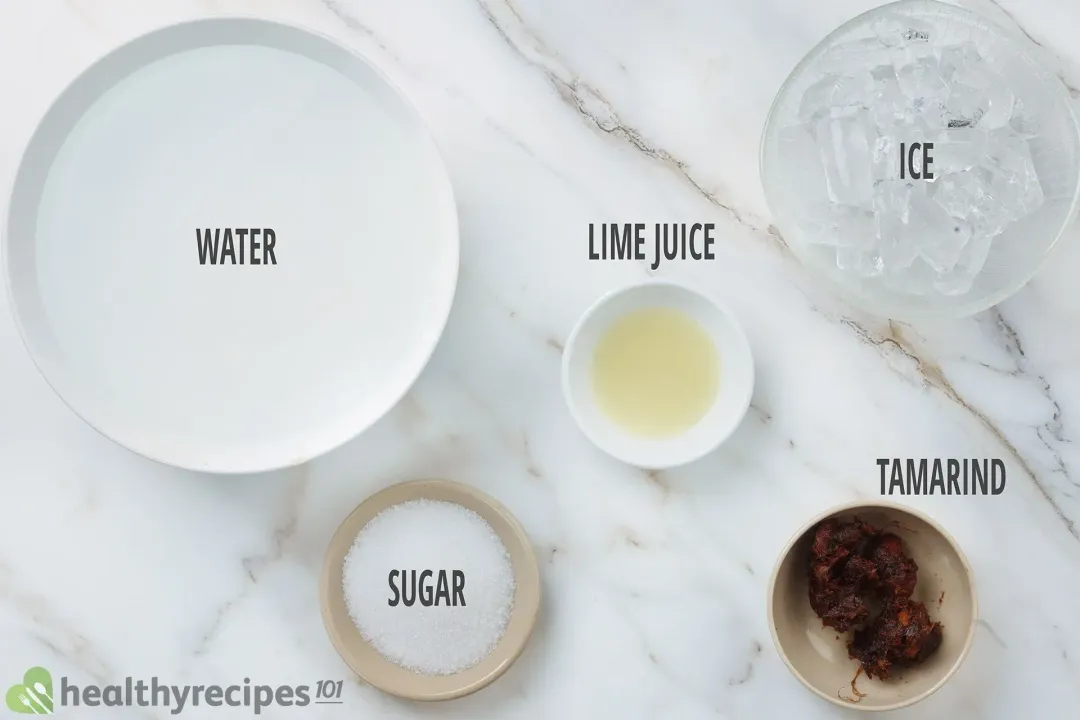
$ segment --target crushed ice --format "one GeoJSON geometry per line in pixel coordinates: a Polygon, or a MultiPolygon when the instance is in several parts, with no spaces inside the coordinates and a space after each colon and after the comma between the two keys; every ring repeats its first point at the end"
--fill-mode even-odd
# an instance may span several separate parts
{"type": "Polygon", "coordinates": [[[968,292],[985,263],[994,238],[1010,224],[1036,211],[1045,201],[1028,144],[1034,128],[1018,98],[971,41],[943,46],[933,25],[918,18],[890,14],[871,23],[873,37],[851,41],[827,50],[819,61],[820,78],[806,89],[798,109],[798,123],[780,131],[780,155],[789,168],[788,179],[799,195],[798,219],[810,242],[835,251],[837,268],[867,278],[880,278],[896,291],[917,294],[961,295],[968,292]],[[933,180],[900,180],[899,144],[933,142],[933,180]]]}

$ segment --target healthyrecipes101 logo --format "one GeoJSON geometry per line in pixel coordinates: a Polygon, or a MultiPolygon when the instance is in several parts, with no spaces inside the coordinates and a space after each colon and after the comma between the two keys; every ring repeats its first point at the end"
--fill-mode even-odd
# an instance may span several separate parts
{"type": "Polygon", "coordinates": [[[52,714],[54,705],[52,694],[53,690],[51,674],[45,668],[35,667],[26,671],[22,683],[11,686],[6,695],[6,703],[9,709],[19,714],[52,714]]]}
{"type": "Polygon", "coordinates": [[[317,681],[313,700],[310,685],[289,686],[252,685],[249,678],[244,678],[243,685],[189,685],[179,686],[160,683],[157,677],[152,677],[150,683],[128,677],[123,685],[85,685],[81,687],[68,682],[66,677],[61,677],[59,692],[54,695],[53,679],[49,671],[40,666],[26,670],[22,682],[11,686],[6,695],[8,709],[20,714],[35,715],[51,715],[57,707],[78,706],[92,707],[105,706],[168,707],[174,716],[191,706],[230,707],[251,707],[256,715],[270,705],[303,707],[312,704],[342,704],[343,681],[317,681]]]}

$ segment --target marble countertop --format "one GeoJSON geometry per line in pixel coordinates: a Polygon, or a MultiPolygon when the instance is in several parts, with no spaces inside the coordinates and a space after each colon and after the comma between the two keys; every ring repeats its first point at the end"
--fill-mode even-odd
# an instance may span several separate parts
{"type": "MultiPolygon", "coordinates": [[[[961,322],[907,325],[868,318],[815,286],[771,227],[756,169],[759,133],[774,92],[799,58],[833,27],[878,3],[873,0],[673,0],[665,2],[598,0],[0,0],[0,183],[9,183],[24,143],[50,100],[86,63],[133,36],[172,21],[216,14],[253,13],[317,28],[372,58],[400,83],[425,116],[442,148],[461,205],[462,267],[454,312],[429,368],[397,408],[357,440],[305,466],[275,474],[225,479],[171,469],[134,455],[96,434],[55,397],[24,352],[6,306],[0,312],[0,648],[0,671],[13,682],[36,663],[83,684],[155,676],[174,684],[345,680],[344,705],[263,711],[263,717],[524,719],[567,718],[836,718],[847,714],[807,693],[774,652],[764,609],[769,573],[789,535],[813,514],[841,501],[878,497],[877,457],[998,457],[1010,478],[1003,496],[903,498],[940,521],[963,546],[976,574],[982,613],[971,656],[943,690],[896,718],[1067,718],[1080,706],[1080,378],[1079,238],[1071,237],[1029,286],[998,308],[961,322]],[[322,630],[315,579],[329,536],[352,507],[379,487],[420,476],[443,476],[473,484],[505,502],[529,531],[541,558],[545,607],[535,636],[519,662],[496,685],[461,701],[423,706],[392,699],[351,678],[322,630]],[[563,343],[580,313],[611,286],[647,276],[646,264],[587,261],[588,222],[715,222],[718,236],[716,261],[662,264],[658,274],[706,284],[739,314],[756,353],[758,382],[751,412],[730,442],[699,463],[666,472],[640,472],[603,456],[578,432],[561,400],[558,371],[563,343]]],[[[1056,0],[970,0],[996,19],[1018,24],[1080,98],[1080,5],[1056,0]]],[[[250,710],[190,708],[187,717],[250,716],[250,710]]],[[[167,710],[135,709],[131,717],[168,717],[167,710]]],[[[71,717],[113,717],[80,709],[71,717]]]]}

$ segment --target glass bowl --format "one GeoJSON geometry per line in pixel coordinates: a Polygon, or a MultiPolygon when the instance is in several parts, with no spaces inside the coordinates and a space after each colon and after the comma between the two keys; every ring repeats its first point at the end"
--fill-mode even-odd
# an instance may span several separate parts
{"type": "MultiPolygon", "coordinates": [[[[1059,78],[1038,63],[1022,39],[970,10],[930,0],[901,0],[859,15],[833,31],[797,65],[780,89],[767,118],[761,144],[761,179],[774,223],[795,255],[811,273],[853,304],[869,312],[898,320],[967,316],[986,309],[1014,294],[1033,277],[1060,236],[1076,216],[1080,194],[1080,129],[1067,92],[1059,78]],[[828,73],[870,72],[878,63],[873,52],[844,55],[857,42],[872,52],[876,41],[888,52],[880,31],[884,23],[898,21],[917,27],[934,27],[933,61],[945,68],[941,47],[975,47],[983,62],[976,67],[989,69],[1013,92],[1017,109],[1001,132],[1024,133],[1044,200],[1033,212],[1012,222],[990,242],[983,265],[968,288],[943,291],[932,283],[900,282],[878,267],[866,268],[839,256],[837,248],[822,242],[821,226],[808,221],[807,198],[821,192],[807,172],[813,155],[792,151],[791,134],[806,126],[806,109],[800,110],[805,94],[828,73]]],[[[844,226],[860,229],[850,237],[860,237],[879,232],[880,220],[871,215],[869,223],[844,226]]],[[[915,236],[937,244],[941,233],[910,231],[915,236]]],[[[828,198],[835,203],[837,196],[829,189],[828,198]]],[[[874,174],[875,191],[882,175],[874,174]]],[[[866,220],[866,209],[860,209],[859,218],[866,220]]],[[[943,182],[939,170],[933,182],[943,182]]],[[[943,184],[926,191],[939,192],[943,184]]],[[[950,134],[954,121],[947,121],[950,134]]],[[[820,174],[826,184],[827,172],[820,174]]]]}

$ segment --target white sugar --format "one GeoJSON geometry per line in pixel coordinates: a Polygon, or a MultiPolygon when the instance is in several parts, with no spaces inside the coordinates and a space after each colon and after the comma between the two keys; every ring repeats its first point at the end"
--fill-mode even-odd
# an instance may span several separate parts
{"type": "Polygon", "coordinates": [[[508,551],[490,525],[475,512],[455,503],[421,499],[395,505],[378,514],[361,530],[345,560],[343,578],[345,596],[350,615],[364,639],[384,657],[402,667],[425,675],[450,675],[475,666],[493,650],[505,632],[512,611],[515,588],[513,570],[508,551]],[[424,594],[423,585],[414,593],[411,572],[419,576],[423,570],[433,571],[426,597],[433,598],[439,571],[445,571],[452,588],[454,570],[464,579],[463,604],[454,605],[451,600],[425,606],[418,598],[408,607],[404,601],[424,594]],[[395,590],[390,588],[390,574],[395,570],[406,575],[396,577],[395,590]]]}

